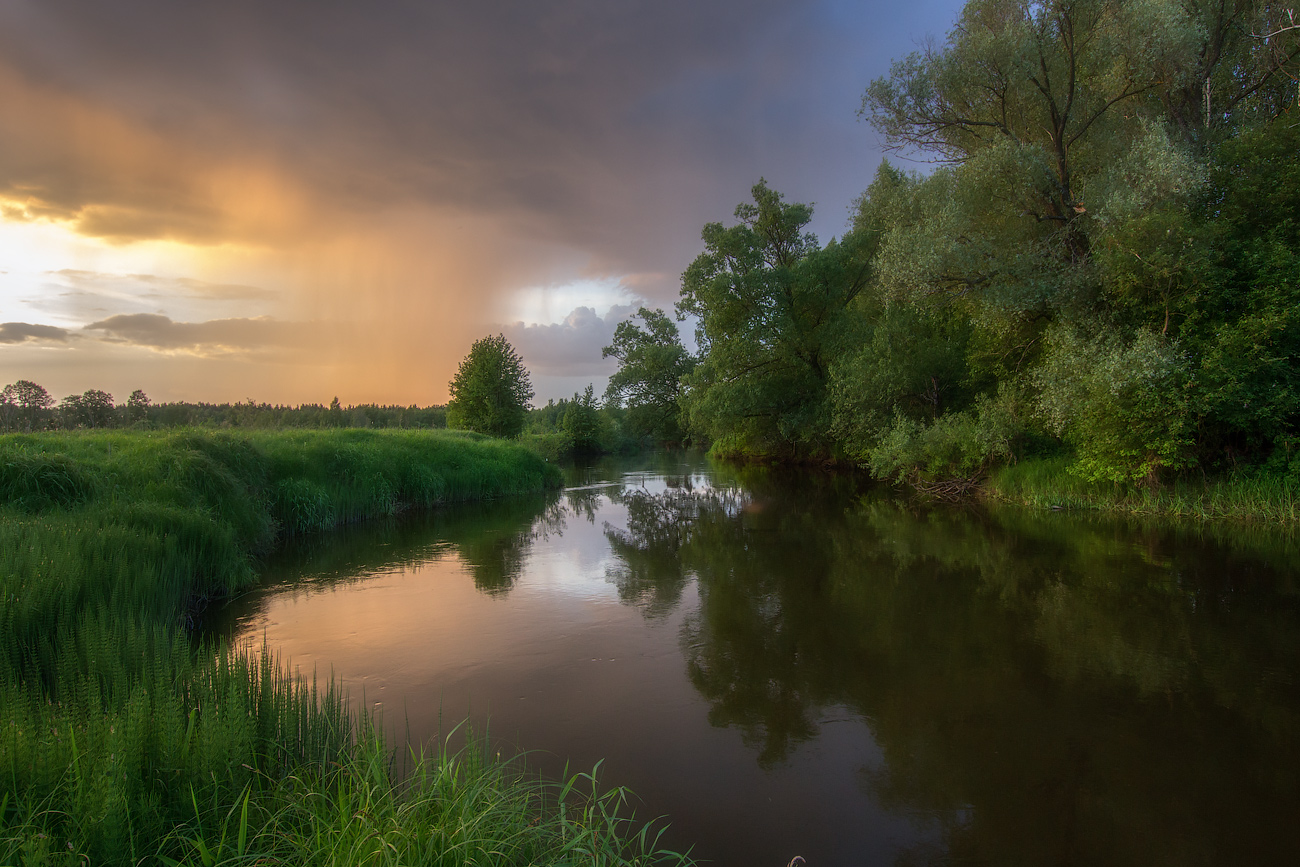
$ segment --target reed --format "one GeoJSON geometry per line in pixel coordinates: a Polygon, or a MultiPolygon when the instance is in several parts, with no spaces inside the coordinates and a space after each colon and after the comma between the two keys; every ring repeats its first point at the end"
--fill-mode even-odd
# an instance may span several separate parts
{"type": "MultiPolygon", "coordinates": [[[[559,799],[547,807],[539,785],[508,765],[445,753],[419,760],[407,782],[392,774],[376,727],[353,717],[346,696],[288,676],[267,649],[249,655],[191,639],[183,624],[205,602],[238,591],[255,581],[257,558],[282,538],[418,508],[558,487],[559,471],[520,447],[461,433],[347,430],[224,432],[203,431],[51,433],[0,437],[0,830],[0,864],[133,864],[150,859],[204,865],[247,860],[253,851],[294,862],[387,863],[394,852],[446,851],[436,863],[484,863],[515,837],[516,828],[478,797],[463,796],[461,812],[433,815],[453,780],[467,780],[537,826],[513,863],[557,863],[572,829],[591,827],[594,838],[622,841],[622,820],[607,810],[608,796],[592,792],[582,809],[598,811],[575,826],[559,799]],[[388,830],[376,838],[345,820],[360,803],[387,811],[388,830]],[[451,831],[472,821],[498,826],[494,842],[469,845],[451,831]]],[[[619,852],[633,852],[633,841],[609,843],[619,852]]]]}
{"type": "Polygon", "coordinates": [[[985,492],[994,499],[1040,508],[1100,510],[1126,514],[1214,521],[1236,521],[1291,525],[1300,521],[1300,481],[1286,474],[1261,472],[1238,472],[1215,479],[1182,477],[1168,484],[1152,487],[1115,485],[1087,481],[1071,473],[1068,458],[1026,460],[995,473],[985,484],[985,492]]]}

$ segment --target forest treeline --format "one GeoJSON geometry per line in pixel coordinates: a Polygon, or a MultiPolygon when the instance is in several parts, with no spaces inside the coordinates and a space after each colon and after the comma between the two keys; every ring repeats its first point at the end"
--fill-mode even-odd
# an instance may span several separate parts
{"type": "Polygon", "coordinates": [[[446,406],[412,406],[365,404],[343,406],[335,397],[329,405],[307,404],[292,406],[251,401],[230,403],[184,402],[153,403],[142,389],[135,390],[124,404],[116,405],[112,394],[94,388],[56,401],[45,388],[29,380],[20,380],[0,388],[0,433],[87,429],[208,427],[268,429],[289,428],[446,428],[446,406]]]}
{"type": "Polygon", "coordinates": [[[1300,28],[1288,8],[1259,2],[974,1],[966,5],[948,38],[901,59],[866,91],[861,112],[895,153],[933,163],[924,173],[885,162],[857,202],[846,234],[825,244],[806,231],[813,208],[789,201],[760,180],[730,226],[712,222],[703,229],[704,252],[685,270],[676,314],[694,321],[699,356],[689,357],[664,313],[644,310],[621,331],[620,369],[609,395],[635,415],[657,411],[664,436],[707,440],[720,455],[778,460],[852,462],[882,478],[961,488],[995,468],[1034,455],[1055,455],[1086,480],[1151,485],[1186,472],[1229,472],[1247,465],[1297,476],[1300,412],[1300,93],[1300,28]]]}

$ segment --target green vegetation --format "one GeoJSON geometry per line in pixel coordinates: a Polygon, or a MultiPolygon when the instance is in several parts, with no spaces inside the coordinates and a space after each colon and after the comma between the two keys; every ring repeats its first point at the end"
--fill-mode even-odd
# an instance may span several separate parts
{"type": "Polygon", "coordinates": [[[682,345],[676,325],[660,310],[651,310],[641,307],[633,317],[618,324],[612,343],[602,349],[602,357],[613,357],[619,361],[619,368],[610,378],[605,395],[607,406],[626,409],[624,425],[629,435],[648,438],[656,442],[677,444],[684,440],[678,401],[681,394],[681,380],[694,370],[695,360],[682,345]],[[637,325],[637,318],[645,325],[637,325]]]}
{"type": "Polygon", "coordinates": [[[906,57],[867,89],[862,111],[893,149],[939,163],[930,174],[907,173],[885,163],[859,201],[848,233],[824,246],[805,231],[812,212],[759,183],[730,228],[713,222],[703,229],[704,251],[683,274],[679,316],[694,316],[700,355],[678,398],[689,431],[712,442],[715,454],[790,461],[847,462],[942,495],[972,491],[994,471],[1030,457],[1059,458],[1065,470],[1052,478],[1115,487],[1117,494],[1089,502],[1181,502],[1204,477],[1231,479],[1195,511],[1211,514],[1260,495],[1255,514],[1288,514],[1272,505],[1290,498],[1289,456],[1300,435],[1300,236],[1299,31],[1271,4],[1120,3],[1109,0],[1034,3],[970,0],[947,40],[906,57]]]}
{"type": "Polygon", "coordinates": [[[448,425],[454,428],[463,428],[497,437],[516,437],[521,433],[531,400],[534,395],[527,369],[513,347],[502,334],[476,340],[449,385],[451,399],[448,405],[448,425]]]}
{"type": "Polygon", "coordinates": [[[440,852],[434,863],[561,863],[591,849],[596,864],[648,860],[655,839],[633,834],[614,814],[623,793],[586,793],[548,788],[513,765],[485,759],[483,746],[418,758],[409,777],[396,771],[371,720],[354,718],[343,695],[290,679],[267,652],[253,657],[190,640],[182,625],[210,600],[237,592],[255,581],[256,557],[282,537],[443,503],[501,496],[559,486],[559,472],[520,447],[466,433],[330,431],[48,433],[0,436],[0,789],[0,864],[132,864],[152,858],[207,865],[271,858],[298,862],[390,863],[440,852]]]}
{"type": "Polygon", "coordinates": [[[579,456],[586,457],[611,454],[631,454],[653,447],[660,443],[632,420],[630,411],[608,400],[602,402],[596,398],[593,385],[589,384],[581,394],[575,393],[571,399],[549,400],[547,404],[529,411],[521,444],[549,460],[563,460],[579,456]]]}
{"type": "Polygon", "coordinates": [[[1160,487],[1126,486],[1081,478],[1066,458],[1029,460],[997,470],[985,481],[984,492],[993,499],[1041,508],[1056,509],[1096,509],[1140,515],[1217,520],[1246,519],[1290,524],[1300,521],[1300,478],[1265,468],[1234,473],[1210,481],[1195,477],[1180,478],[1160,487]]]}
{"type": "Polygon", "coordinates": [[[446,408],[368,404],[343,406],[336,397],[329,405],[311,404],[288,406],[248,401],[231,404],[176,402],[154,404],[141,388],[133,391],[125,404],[115,406],[113,396],[95,388],[56,402],[44,387],[27,380],[19,380],[0,389],[0,433],[52,430],[102,429],[128,427],[141,431],[200,426],[207,427],[269,429],[292,428],[324,429],[337,428],[446,428],[446,408]]]}

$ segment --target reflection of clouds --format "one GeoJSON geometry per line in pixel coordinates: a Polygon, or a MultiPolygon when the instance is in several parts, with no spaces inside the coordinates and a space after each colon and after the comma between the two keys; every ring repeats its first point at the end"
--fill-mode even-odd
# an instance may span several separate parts
{"type": "Polygon", "coordinates": [[[66,329],[53,326],[18,322],[0,323],[0,344],[15,344],[30,341],[45,341],[67,343],[71,335],[66,329]]]}

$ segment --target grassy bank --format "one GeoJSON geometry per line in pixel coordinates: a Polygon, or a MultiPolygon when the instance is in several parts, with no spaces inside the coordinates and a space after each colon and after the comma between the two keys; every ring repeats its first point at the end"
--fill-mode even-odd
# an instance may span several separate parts
{"type": "Polygon", "coordinates": [[[414,508],[534,491],[559,484],[559,472],[522,448],[469,435],[406,431],[303,431],[41,434],[0,438],[0,864],[82,863],[131,864],[157,857],[204,865],[269,858],[287,863],[394,863],[420,858],[432,863],[565,863],[567,847],[604,847],[594,863],[618,863],[622,855],[644,855],[610,813],[611,802],[546,788],[516,767],[484,758],[481,749],[423,759],[409,776],[394,773],[381,737],[366,721],[353,718],[344,697],[290,680],[268,654],[246,658],[221,647],[194,646],[182,625],[197,606],[252,584],[258,555],[284,537],[414,508]],[[561,795],[574,802],[559,810],[561,795]]]}
{"type": "Polygon", "coordinates": [[[1040,508],[1057,509],[1087,509],[1139,515],[1217,520],[1238,520],[1293,524],[1300,520],[1300,483],[1284,474],[1242,473],[1215,479],[1187,477],[1159,487],[1127,486],[1087,481],[1071,472],[1069,458],[1025,460],[997,471],[985,483],[984,492],[993,499],[1040,508]]]}

